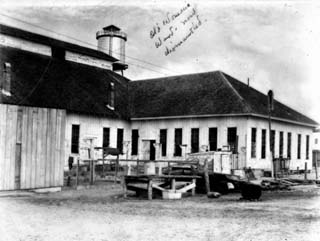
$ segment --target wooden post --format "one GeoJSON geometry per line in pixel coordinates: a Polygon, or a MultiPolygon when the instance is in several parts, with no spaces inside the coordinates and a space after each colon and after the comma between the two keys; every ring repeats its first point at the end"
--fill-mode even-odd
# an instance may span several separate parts
{"type": "Polygon", "coordinates": [[[103,161],[102,166],[102,177],[105,178],[105,169],[104,168],[105,162],[104,149],[102,149],[103,151],[102,158],[103,156],[102,163],[103,161]]]}
{"type": "Polygon", "coordinates": [[[176,182],[175,178],[172,178],[171,181],[171,189],[174,190],[176,189],[176,182]]]}
{"type": "Polygon", "coordinates": [[[116,163],[115,168],[115,174],[114,183],[118,182],[117,181],[118,172],[119,164],[119,155],[117,155],[116,163]]]}
{"type": "Polygon", "coordinates": [[[209,160],[205,159],[204,164],[204,175],[205,181],[206,191],[208,195],[210,191],[210,183],[208,171],[208,161],[209,160]]]}
{"type": "Polygon", "coordinates": [[[152,200],[152,180],[151,178],[148,182],[148,200],[152,200]]]}
{"type": "Polygon", "coordinates": [[[127,198],[127,185],[125,177],[125,175],[124,175],[122,180],[123,184],[122,182],[123,186],[123,197],[126,198],[127,198]]]}
{"type": "Polygon", "coordinates": [[[76,175],[76,188],[79,184],[79,158],[77,158],[77,162],[76,175]]]}
{"type": "MultiPolygon", "coordinates": [[[[194,195],[195,197],[195,189],[197,188],[194,188],[196,187],[192,188],[191,192],[193,197],[194,195]]],[[[196,179],[192,179],[192,183],[195,183],[196,185],[196,179]]]]}
{"type": "Polygon", "coordinates": [[[318,179],[318,158],[317,160],[318,156],[318,152],[316,150],[315,155],[315,166],[316,180],[318,179]]]}
{"type": "Polygon", "coordinates": [[[90,174],[90,185],[93,185],[93,160],[91,160],[93,159],[89,160],[90,174]]]}
{"type": "Polygon", "coordinates": [[[170,162],[168,162],[168,174],[169,176],[171,172],[170,167],[170,162]]]}
{"type": "Polygon", "coordinates": [[[307,180],[307,162],[305,162],[305,166],[304,175],[304,179],[307,180]]]}

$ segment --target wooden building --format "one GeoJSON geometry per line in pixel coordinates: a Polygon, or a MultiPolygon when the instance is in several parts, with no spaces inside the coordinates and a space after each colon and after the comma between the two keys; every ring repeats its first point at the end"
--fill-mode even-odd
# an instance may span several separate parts
{"type": "MultiPolygon", "coordinates": [[[[188,153],[209,150],[229,149],[235,153],[236,169],[247,167],[260,170],[271,170],[270,144],[276,156],[290,159],[290,169],[303,169],[306,161],[311,169],[312,153],[310,146],[310,136],[318,123],[277,101],[274,102],[274,110],[271,115],[272,131],[268,131],[268,117],[267,96],[244,83],[220,71],[169,77],[149,80],[131,81],[113,71],[127,69],[123,54],[121,63],[115,58],[104,52],[91,49],[4,25],[0,25],[0,117],[0,190],[25,189],[62,186],[63,182],[63,162],[66,166],[69,155],[81,158],[87,153],[85,139],[92,138],[96,146],[115,147],[121,150],[123,154],[120,158],[163,160],[184,160],[188,153]],[[272,140],[269,144],[269,134],[272,140]]],[[[119,28],[106,28],[98,33],[99,37],[106,35],[113,36],[109,31],[119,31],[119,28]]],[[[119,32],[123,45],[126,39],[126,34],[119,32]]]]}

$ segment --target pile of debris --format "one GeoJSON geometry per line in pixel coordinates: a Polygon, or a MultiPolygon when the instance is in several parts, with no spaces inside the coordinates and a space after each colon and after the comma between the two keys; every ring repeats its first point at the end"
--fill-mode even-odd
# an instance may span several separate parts
{"type": "Polygon", "coordinates": [[[311,185],[320,184],[320,181],[318,180],[306,180],[287,178],[281,178],[279,179],[263,179],[261,182],[261,183],[262,190],[289,190],[296,189],[293,187],[304,185],[311,185]]]}

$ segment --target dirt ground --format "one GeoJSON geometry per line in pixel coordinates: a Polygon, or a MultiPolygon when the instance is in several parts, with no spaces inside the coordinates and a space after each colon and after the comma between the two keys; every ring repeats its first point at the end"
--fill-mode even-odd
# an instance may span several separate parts
{"type": "Polygon", "coordinates": [[[122,198],[120,185],[110,184],[98,185],[91,189],[77,190],[68,189],[58,193],[44,194],[38,194],[20,193],[20,195],[0,196],[0,241],[18,240],[31,241],[54,240],[107,241],[146,240],[150,241],[167,240],[213,240],[217,241],[230,240],[266,240],[270,241],[287,240],[320,240],[320,192],[318,188],[308,188],[307,190],[264,192],[261,201],[252,202],[239,200],[241,194],[229,194],[217,199],[209,199],[204,195],[189,196],[179,200],[167,200],[155,199],[151,201],[130,196],[126,199],[122,198]]]}

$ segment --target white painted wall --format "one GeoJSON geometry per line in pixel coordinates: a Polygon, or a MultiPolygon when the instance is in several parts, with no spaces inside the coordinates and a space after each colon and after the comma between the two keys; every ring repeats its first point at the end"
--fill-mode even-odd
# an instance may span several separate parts
{"type": "MultiPolygon", "coordinates": [[[[66,137],[65,142],[66,150],[65,163],[67,164],[68,159],[69,155],[76,156],[79,156],[71,153],[71,139],[72,125],[75,124],[80,125],[80,148],[87,146],[85,142],[84,143],[84,138],[89,137],[95,137],[94,144],[95,146],[102,147],[103,137],[103,128],[110,128],[110,147],[117,147],[117,129],[120,128],[124,129],[124,136],[123,140],[126,141],[131,140],[131,132],[130,128],[129,123],[125,121],[101,117],[96,117],[76,114],[72,114],[68,113],[66,120],[66,137]]],[[[87,152],[84,150],[80,150],[80,154],[83,159],[87,156],[87,152]]],[[[126,154],[119,157],[122,158],[126,158],[126,154]]],[[[124,147],[124,153],[126,150],[124,147]]],[[[107,158],[112,158],[111,156],[107,158]]],[[[96,156],[99,157],[99,155],[96,156]]]]}
{"type": "MultiPolygon", "coordinates": [[[[271,154],[269,151],[269,136],[268,121],[265,119],[249,117],[222,117],[178,119],[156,120],[135,120],[130,123],[122,120],[115,120],[107,118],[102,118],[73,114],[67,114],[66,147],[66,162],[71,152],[71,130],[72,124],[80,124],[80,140],[86,137],[96,137],[95,142],[95,146],[102,146],[103,127],[110,127],[110,145],[116,148],[117,138],[117,128],[124,128],[124,141],[129,141],[128,149],[124,148],[124,152],[128,151],[128,158],[137,159],[147,159],[148,140],[155,140],[158,144],[160,141],[160,129],[167,129],[167,156],[163,157],[160,153],[160,146],[156,146],[156,159],[161,160],[182,160],[186,157],[185,153],[180,157],[174,157],[174,132],[175,128],[182,128],[182,142],[187,145],[186,149],[186,153],[191,153],[191,128],[199,128],[199,146],[209,144],[208,135],[209,127],[218,127],[218,148],[221,148],[227,144],[227,131],[228,127],[237,127],[239,159],[243,164],[254,169],[260,169],[271,170],[271,154]],[[139,129],[138,156],[131,156],[131,129],[139,129]],[[256,158],[251,158],[251,128],[257,128],[257,137],[256,158]],[[266,129],[266,159],[261,159],[261,137],[262,129],[266,129]]],[[[275,157],[279,157],[279,132],[284,131],[283,157],[287,157],[287,133],[292,132],[291,154],[290,169],[303,169],[306,161],[309,169],[311,168],[312,154],[312,128],[285,123],[273,121],[271,129],[276,131],[275,146],[275,157]],[[301,159],[297,159],[297,136],[299,133],[302,137],[301,142],[301,159]],[[309,160],[306,159],[306,135],[310,135],[309,154],[309,160]]],[[[80,147],[86,145],[80,141],[80,147]]],[[[126,158],[125,154],[119,158],[126,158]]]]}
{"type": "MultiPolygon", "coordinates": [[[[209,141],[208,137],[209,127],[218,127],[218,148],[221,148],[225,145],[227,145],[227,131],[228,127],[237,127],[237,134],[239,137],[238,144],[239,148],[245,149],[246,145],[247,118],[241,117],[224,117],[222,118],[201,118],[179,119],[157,120],[150,120],[144,121],[140,120],[132,121],[132,129],[139,129],[139,153],[138,158],[143,159],[143,151],[142,144],[143,140],[150,139],[156,140],[158,144],[160,141],[160,129],[167,129],[167,156],[165,157],[160,156],[160,159],[165,160],[181,160],[185,158],[185,156],[179,157],[174,157],[174,130],[177,128],[182,128],[182,143],[187,145],[186,153],[191,153],[191,128],[199,128],[199,145],[208,145],[209,141]]],[[[241,154],[245,155],[245,152],[241,154]]]]}
{"type": "MultiPolygon", "coordinates": [[[[271,129],[275,131],[275,157],[278,158],[279,156],[280,131],[283,131],[284,142],[283,143],[283,157],[287,158],[287,133],[291,131],[291,154],[290,169],[303,169],[306,161],[309,170],[311,168],[312,156],[312,148],[311,144],[312,138],[312,128],[300,126],[292,124],[285,123],[273,121],[272,120],[271,129]],[[298,134],[301,134],[301,158],[297,160],[297,148],[298,134]],[[306,136],[309,135],[309,160],[306,159],[306,136]]],[[[271,154],[268,150],[269,150],[269,128],[267,119],[250,118],[248,122],[248,131],[247,129],[248,137],[247,147],[248,152],[247,159],[247,166],[252,168],[265,169],[269,169],[271,164],[271,154]],[[257,128],[257,153],[256,158],[251,158],[251,128],[257,128]],[[263,128],[267,130],[266,134],[267,138],[266,143],[267,143],[267,154],[266,159],[261,159],[261,134],[263,128]]]]}
{"type": "Polygon", "coordinates": [[[313,133],[312,134],[311,142],[312,150],[320,150],[320,132],[315,132],[313,133]]]}
{"type": "Polygon", "coordinates": [[[19,49],[31,52],[48,56],[51,56],[51,47],[49,46],[30,41],[25,40],[20,38],[18,38],[3,34],[0,33],[0,45],[19,49]]]}

